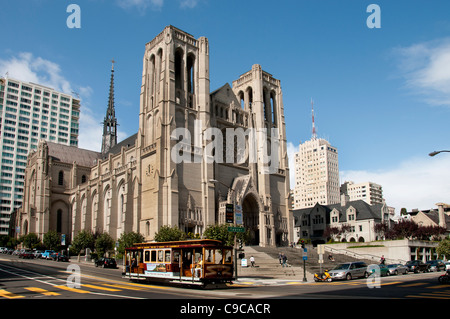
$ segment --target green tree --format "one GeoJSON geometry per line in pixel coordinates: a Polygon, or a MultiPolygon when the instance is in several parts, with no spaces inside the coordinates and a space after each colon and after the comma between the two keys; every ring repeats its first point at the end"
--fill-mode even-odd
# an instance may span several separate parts
{"type": "Polygon", "coordinates": [[[237,233],[231,232],[227,230],[229,225],[225,224],[220,225],[211,225],[206,228],[202,236],[207,239],[212,239],[221,241],[223,245],[230,246],[234,246],[234,237],[236,233],[236,235],[237,240],[243,243],[247,243],[250,237],[249,231],[242,232],[237,233]]]}
{"type": "Polygon", "coordinates": [[[175,226],[172,227],[168,226],[162,226],[159,230],[155,235],[155,241],[158,242],[173,241],[177,241],[182,240],[186,238],[186,234],[180,230],[175,226]]]}
{"type": "Polygon", "coordinates": [[[134,243],[139,243],[144,242],[144,236],[139,233],[133,232],[129,232],[127,233],[122,233],[118,241],[119,243],[118,252],[122,254],[125,252],[125,248],[132,247],[134,243]]]}
{"type": "Polygon", "coordinates": [[[80,254],[84,249],[88,248],[92,250],[95,248],[95,240],[94,236],[90,231],[82,230],[76,235],[72,241],[72,245],[71,250],[72,251],[78,255],[78,259],[80,258],[80,254]]]}
{"type": "Polygon", "coordinates": [[[98,237],[95,242],[95,247],[98,257],[99,258],[103,257],[106,253],[108,251],[113,249],[114,247],[114,241],[112,237],[107,233],[103,233],[98,236],[98,237]]]}
{"type": "Polygon", "coordinates": [[[436,253],[437,252],[439,256],[444,256],[448,259],[450,256],[450,240],[448,237],[440,242],[436,249],[436,253]]]}
{"type": "Polygon", "coordinates": [[[34,233],[30,233],[24,236],[23,235],[22,241],[23,245],[28,248],[31,249],[38,247],[41,243],[39,237],[34,233]]]}
{"type": "Polygon", "coordinates": [[[45,234],[44,235],[43,242],[44,246],[48,249],[57,251],[60,249],[61,245],[61,238],[59,234],[55,231],[50,231],[45,234]]]}

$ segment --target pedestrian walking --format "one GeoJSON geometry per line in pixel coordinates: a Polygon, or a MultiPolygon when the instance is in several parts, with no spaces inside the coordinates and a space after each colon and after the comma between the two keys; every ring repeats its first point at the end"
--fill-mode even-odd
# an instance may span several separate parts
{"type": "Polygon", "coordinates": [[[255,258],[252,256],[250,257],[251,267],[254,267],[255,265],[255,258]]]}
{"type": "Polygon", "coordinates": [[[280,265],[282,265],[283,254],[280,252],[278,257],[280,265]]]}
{"type": "Polygon", "coordinates": [[[287,267],[287,258],[286,254],[283,254],[282,259],[282,267],[287,267]]]}

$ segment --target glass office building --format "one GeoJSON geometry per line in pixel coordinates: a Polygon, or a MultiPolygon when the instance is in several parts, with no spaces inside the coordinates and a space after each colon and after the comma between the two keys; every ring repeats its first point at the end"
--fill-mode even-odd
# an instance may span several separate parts
{"type": "Polygon", "coordinates": [[[10,219],[15,210],[22,205],[25,171],[28,153],[36,149],[39,141],[43,139],[56,143],[78,147],[78,136],[80,112],[80,100],[69,95],[41,85],[10,78],[0,78],[0,148],[1,152],[0,181],[0,235],[8,235],[10,226],[10,219]]]}

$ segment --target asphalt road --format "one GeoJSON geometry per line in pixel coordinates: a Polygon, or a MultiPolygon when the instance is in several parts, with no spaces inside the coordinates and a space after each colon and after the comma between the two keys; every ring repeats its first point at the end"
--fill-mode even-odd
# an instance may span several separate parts
{"type": "MultiPolygon", "coordinates": [[[[133,283],[121,277],[121,269],[105,269],[95,267],[91,264],[79,263],[74,260],[68,263],[37,259],[31,260],[24,260],[14,256],[0,254],[0,303],[5,304],[10,300],[39,301],[49,302],[56,300],[95,302],[107,302],[109,307],[138,300],[145,300],[145,305],[160,308],[166,308],[169,313],[185,316],[199,315],[217,318],[221,315],[227,317],[240,315],[253,314],[259,317],[271,317],[289,310],[299,310],[314,307],[325,312],[328,308],[324,304],[337,309],[343,305],[363,304],[377,300],[385,304],[408,302],[413,309],[422,302],[441,302],[450,299],[450,285],[440,285],[436,279],[443,273],[413,274],[383,277],[378,281],[369,281],[365,279],[327,283],[303,282],[299,280],[267,280],[243,278],[231,285],[219,288],[201,289],[158,284],[133,283]]],[[[405,308],[399,308],[404,313],[405,308]]]]}

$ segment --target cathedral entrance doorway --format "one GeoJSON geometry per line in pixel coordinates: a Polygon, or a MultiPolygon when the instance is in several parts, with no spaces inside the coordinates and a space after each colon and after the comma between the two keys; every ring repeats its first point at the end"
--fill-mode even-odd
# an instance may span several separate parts
{"type": "Polygon", "coordinates": [[[250,231],[250,235],[249,244],[252,245],[258,245],[260,241],[259,220],[259,206],[257,200],[253,194],[249,194],[243,199],[242,203],[243,219],[243,223],[245,228],[250,231]]]}

